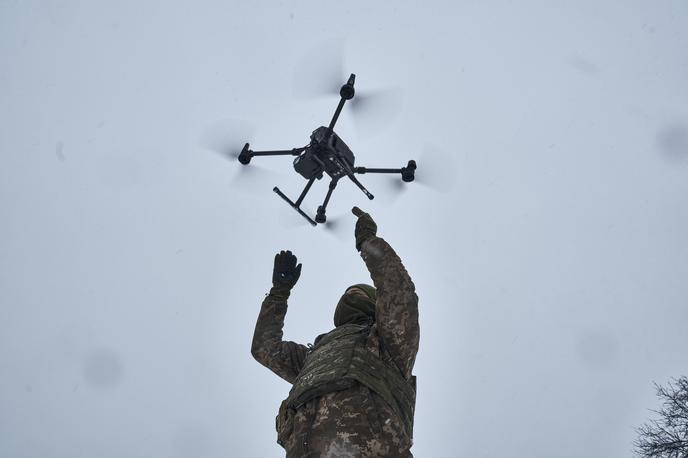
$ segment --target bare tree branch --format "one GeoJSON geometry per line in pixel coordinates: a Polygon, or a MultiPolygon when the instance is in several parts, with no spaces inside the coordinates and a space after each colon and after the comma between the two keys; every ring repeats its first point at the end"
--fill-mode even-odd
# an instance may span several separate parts
{"type": "Polygon", "coordinates": [[[652,410],[659,418],[649,420],[648,422],[637,428],[638,437],[634,443],[636,457],[642,458],[688,458],[688,378],[684,376],[677,379],[671,379],[665,387],[654,383],[656,392],[662,403],[662,407],[658,410],[652,410]]]}

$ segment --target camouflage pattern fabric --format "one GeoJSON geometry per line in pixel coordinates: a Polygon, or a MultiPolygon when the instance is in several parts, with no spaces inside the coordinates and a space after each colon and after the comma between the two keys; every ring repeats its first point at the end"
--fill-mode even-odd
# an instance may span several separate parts
{"type": "MultiPolygon", "coordinates": [[[[412,443],[395,411],[377,394],[359,383],[354,383],[353,387],[323,395],[308,402],[294,411],[280,409],[280,415],[286,417],[289,431],[282,431],[281,442],[286,451],[287,458],[317,457],[321,458],[368,457],[412,457],[410,450],[412,443]]],[[[418,301],[414,285],[398,256],[384,239],[375,236],[362,243],[361,254],[377,290],[376,321],[366,342],[366,348],[377,356],[393,362],[405,379],[410,380],[419,344],[418,301]]],[[[307,346],[282,339],[288,297],[271,295],[264,299],[253,336],[252,353],[256,360],[293,385],[310,350],[307,346]]]]}
{"type": "Polygon", "coordinates": [[[356,323],[363,324],[375,320],[375,309],[376,293],[375,288],[364,284],[356,284],[347,288],[345,292],[341,297],[337,304],[334,314],[333,322],[336,327],[349,323],[356,323]],[[367,297],[362,297],[357,294],[347,294],[352,288],[356,288],[366,293],[367,297]]]}

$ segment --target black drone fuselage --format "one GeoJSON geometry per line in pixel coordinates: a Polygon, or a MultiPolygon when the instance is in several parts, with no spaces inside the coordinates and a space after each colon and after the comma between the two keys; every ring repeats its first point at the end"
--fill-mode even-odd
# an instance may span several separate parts
{"type": "Polygon", "coordinates": [[[351,74],[348,80],[340,89],[340,101],[328,127],[322,126],[313,131],[310,138],[310,142],[307,146],[288,150],[264,151],[254,151],[250,149],[250,145],[246,143],[238,157],[239,162],[245,165],[249,164],[254,156],[265,156],[288,155],[297,156],[293,162],[294,169],[308,181],[295,203],[276,187],[272,189],[313,226],[326,221],[325,211],[333,191],[341,178],[348,177],[370,200],[375,197],[356,179],[355,174],[376,173],[400,173],[403,182],[410,182],[414,180],[416,165],[415,161],[410,160],[406,167],[396,168],[378,168],[354,167],[355,159],[353,152],[339,136],[333,130],[335,124],[346,101],[352,99],[355,94],[354,84],[356,75],[351,74]],[[329,175],[331,179],[326,196],[322,205],[318,207],[315,220],[311,219],[300,207],[313,182],[322,178],[325,173],[329,175]]]}
{"type": "Polygon", "coordinates": [[[355,158],[353,153],[343,140],[333,131],[322,125],[311,134],[311,142],[301,154],[293,160],[294,169],[306,179],[310,179],[314,177],[319,180],[323,177],[323,173],[327,173],[330,177],[337,180],[353,172],[355,158]]]}

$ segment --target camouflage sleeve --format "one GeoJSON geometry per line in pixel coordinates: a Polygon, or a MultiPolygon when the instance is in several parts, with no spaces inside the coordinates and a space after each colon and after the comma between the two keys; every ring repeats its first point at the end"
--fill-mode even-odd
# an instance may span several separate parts
{"type": "Polygon", "coordinates": [[[361,245],[361,256],[365,262],[377,291],[376,317],[378,332],[382,339],[383,343],[406,378],[410,378],[418,349],[419,343],[418,298],[415,292],[415,286],[398,256],[392,248],[383,238],[373,237],[361,245]]]}
{"type": "Polygon", "coordinates": [[[303,366],[308,349],[305,345],[298,344],[294,342],[282,340],[284,321],[287,309],[287,298],[272,294],[268,294],[263,301],[254,332],[251,349],[252,356],[260,363],[288,382],[293,383],[303,366]]]}

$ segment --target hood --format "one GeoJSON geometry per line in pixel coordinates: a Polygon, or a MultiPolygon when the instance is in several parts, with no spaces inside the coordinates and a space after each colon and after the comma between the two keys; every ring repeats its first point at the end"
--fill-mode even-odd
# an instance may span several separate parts
{"type": "Polygon", "coordinates": [[[345,292],[341,297],[337,305],[334,316],[334,323],[336,327],[349,323],[362,324],[375,320],[376,291],[374,287],[366,284],[356,284],[348,287],[345,292]],[[367,298],[357,294],[351,294],[347,292],[354,287],[359,288],[366,293],[367,298]]]}

